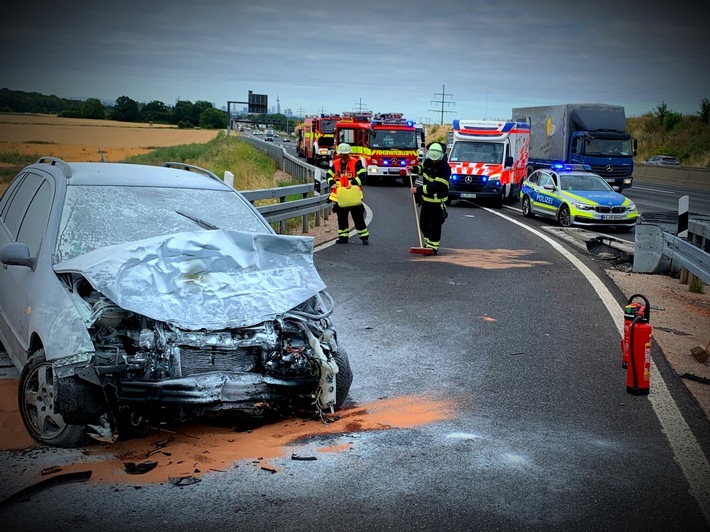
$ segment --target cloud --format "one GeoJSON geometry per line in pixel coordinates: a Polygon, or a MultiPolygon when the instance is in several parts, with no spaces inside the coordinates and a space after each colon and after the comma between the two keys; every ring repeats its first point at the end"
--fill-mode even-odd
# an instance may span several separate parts
{"type": "Polygon", "coordinates": [[[583,4],[555,1],[478,3],[444,0],[435,3],[412,0],[405,5],[367,0],[341,7],[326,7],[322,2],[274,0],[256,5],[222,1],[123,2],[107,5],[78,0],[67,7],[18,3],[10,6],[0,34],[3,68],[0,72],[0,86],[67,97],[97,97],[104,100],[124,95],[139,101],[207,100],[222,108],[228,100],[246,99],[249,90],[268,95],[270,104],[299,113],[342,112],[364,103],[373,111],[401,111],[415,118],[439,121],[442,87],[446,86],[448,118],[507,117],[512,106],[589,101],[626,105],[628,114],[642,114],[665,101],[673,111],[695,112],[710,89],[710,73],[703,67],[710,40],[700,17],[689,17],[685,9],[670,10],[658,2],[613,2],[606,0],[583,4]],[[41,25],[34,13],[43,13],[41,25]]]}

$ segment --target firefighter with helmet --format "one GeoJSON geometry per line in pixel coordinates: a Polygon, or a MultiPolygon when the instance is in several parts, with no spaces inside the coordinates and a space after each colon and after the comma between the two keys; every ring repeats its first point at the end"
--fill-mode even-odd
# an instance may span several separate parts
{"type": "Polygon", "coordinates": [[[410,190],[421,206],[419,219],[421,231],[424,237],[425,247],[433,250],[434,254],[438,253],[440,242],[442,226],[447,216],[446,204],[448,200],[449,180],[451,170],[443,148],[440,143],[432,143],[428,149],[427,156],[423,164],[412,167],[410,171],[414,174],[422,174],[423,180],[422,186],[412,186],[410,190]]]}
{"type": "Polygon", "coordinates": [[[367,172],[358,157],[352,156],[352,147],[346,143],[342,143],[337,146],[336,156],[332,162],[327,173],[327,181],[331,188],[329,199],[335,203],[333,210],[337,213],[338,223],[338,244],[347,244],[349,237],[349,216],[351,215],[356,229],[363,245],[369,245],[369,232],[365,222],[365,208],[363,204],[362,180],[367,172]]]}

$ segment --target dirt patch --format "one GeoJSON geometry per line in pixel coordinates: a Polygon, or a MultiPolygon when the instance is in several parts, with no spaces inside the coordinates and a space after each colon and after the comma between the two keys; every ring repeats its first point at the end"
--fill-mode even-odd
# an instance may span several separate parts
{"type": "MultiPolygon", "coordinates": [[[[92,470],[92,481],[138,484],[169,481],[178,478],[198,478],[209,472],[223,472],[240,464],[257,468],[273,473],[280,471],[273,461],[293,456],[316,460],[321,453],[345,452],[356,446],[356,440],[340,441],[342,437],[361,432],[412,428],[452,418],[454,410],[453,405],[422,396],[410,396],[380,400],[341,411],[337,420],[331,423],[293,418],[249,429],[209,425],[204,423],[184,424],[172,431],[156,431],[142,438],[108,445],[96,444],[83,448],[79,460],[75,453],[56,455],[53,473],[65,473],[92,470]],[[147,462],[157,462],[155,468],[143,474],[129,474],[126,467],[129,462],[137,465],[147,462]]],[[[12,481],[16,486],[27,485],[42,479],[42,468],[28,463],[12,481]]],[[[16,410],[14,416],[4,413],[3,428],[24,430],[16,410]]],[[[10,441],[4,429],[0,434],[0,448],[8,450],[10,441]]],[[[16,381],[0,380],[0,390],[17,388],[16,381]]]]}
{"type": "Polygon", "coordinates": [[[129,156],[145,153],[159,147],[208,142],[219,134],[217,130],[180,129],[175,126],[127,123],[107,120],[89,120],[62,118],[51,115],[28,115],[0,114],[0,151],[58,157],[68,161],[79,162],[100,161],[102,153],[106,162],[118,162],[129,156]]]}

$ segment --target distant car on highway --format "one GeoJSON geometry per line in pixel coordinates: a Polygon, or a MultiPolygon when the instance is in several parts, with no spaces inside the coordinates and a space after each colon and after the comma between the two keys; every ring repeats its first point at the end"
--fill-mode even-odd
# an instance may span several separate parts
{"type": "Polygon", "coordinates": [[[672,166],[677,167],[682,165],[678,160],[671,156],[661,155],[656,155],[642,162],[643,165],[656,166],[672,166]]]}
{"type": "Polygon", "coordinates": [[[282,140],[282,142],[286,143],[290,143],[291,141],[289,137],[284,137],[282,140]]]}
{"type": "Polygon", "coordinates": [[[520,194],[523,216],[531,218],[537,215],[554,218],[562,227],[581,226],[609,226],[628,231],[636,225],[638,214],[637,208],[631,200],[615,190],[600,176],[590,171],[590,167],[586,165],[555,164],[550,168],[536,170],[523,181],[520,194]]]}
{"type": "Polygon", "coordinates": [[[264,141],[269,142],[274,142],[275,138],[275,136],[270,134],[266,134],[264,137],[264,141]]]}

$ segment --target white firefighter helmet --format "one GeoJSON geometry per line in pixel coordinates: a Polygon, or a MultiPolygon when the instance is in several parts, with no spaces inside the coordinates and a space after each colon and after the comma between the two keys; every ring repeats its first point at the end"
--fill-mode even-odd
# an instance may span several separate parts
{"type": "Polygon", "coordinates": [[[337,147],[337,154],[339,155],[350,154],[352,153],[352,149],[350,145],[346,143],[340,143],[337,147]]]}
{"type": "Polygon", "coordinates": [[[429,148],[428,153],[428,157],[432,160],[436,161],[441,159],[443,156],[443,149],[441,145],[437,143],[433,143],[429,148]]]}

